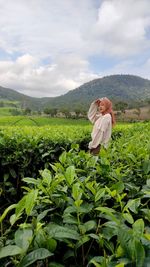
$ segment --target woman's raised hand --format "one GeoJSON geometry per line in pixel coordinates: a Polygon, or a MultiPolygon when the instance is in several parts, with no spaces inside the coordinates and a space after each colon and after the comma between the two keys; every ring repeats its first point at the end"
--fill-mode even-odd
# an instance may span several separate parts
{"type": "Polygon", "coordinates": [[[95,102],[98,106],[100,103],[100,99],[96,99],[95,102]]]}

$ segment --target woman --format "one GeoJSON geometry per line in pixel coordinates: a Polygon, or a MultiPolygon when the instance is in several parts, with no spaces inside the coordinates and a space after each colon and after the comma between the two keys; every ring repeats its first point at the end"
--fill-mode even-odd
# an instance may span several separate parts
{"type": "Polygon", "coordinates": [[[89,150],[91,154],[95,155],[99,154],[100,148],[102,144],[106,149],[108,145],[108,143],[111,137],[112,127],[115,123],[115,119],[114,114],[112,108],[112,104],[110,100],[108,98],[104,97],[96,100],[93,102],[92,103],[88,112],[88,117],[89,119],[94,125],[91,136],[92,137],[92,141],[89,144],[89,150]]]}

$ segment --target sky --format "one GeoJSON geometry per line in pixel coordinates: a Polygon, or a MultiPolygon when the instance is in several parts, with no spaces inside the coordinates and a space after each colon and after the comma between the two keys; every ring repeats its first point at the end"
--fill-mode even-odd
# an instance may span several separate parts
{"type": "Polygon", "coordinates": [[[35,97],[55,97],[66,93],[91,80],[109,75],[118,74],[128,74],[137,75],[144,78],[150,79],[150,0],[12,0],[0,0],[0,86],[17,90],[18,92],[35,97]]]}

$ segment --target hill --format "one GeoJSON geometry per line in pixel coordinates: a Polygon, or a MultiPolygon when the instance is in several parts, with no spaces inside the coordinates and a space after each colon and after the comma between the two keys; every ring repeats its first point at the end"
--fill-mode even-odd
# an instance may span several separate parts
{"type": "Polygon", "coordinates": [[[109,98],[115,103],[121,101],[125,102],[134,107],[137,102],[142,102],[150,98],[150,81],[137,76],[129,75],[113,75],[93,80],[84,84],[78,88],[68,92],[64,95],[54,98],[52,104],[51,100],[45,104],[53,105],[57,107],[64,105],[69,107],[72,106],[72,108],[77,105],[83,106],[87,106],[92,101],[97,98],[105,96],[109,98]]]}
{"type": "MultiPolygon", "coordinates": [[[[18,102],[17,103],[17,106],[25,107],[29,107],[35,109],[35,110],[38,109],[38,106],[40,103],[41,102],[39,98],[36,98],[25,95],[20,93],[15,90],[8,88],[7,88],[0,86],[0,102],[5,104],[6,103],[7,103],[6,106],[8,106],[8,101],[10,104],[12,101],[12,104],[18,102]]],[[[10,107],[11,105],[11,104],[9,105],[10,107]]]]}
{"type": "Polygon", "coordinates": [[[72,90],[65,94],[60,96],[51,98],[47,97],[41,98],[35,98],[23,95],[13,90],[0,87],[0,98],[4,98],[9,100],[20,101],[21,104],[36,110],[40,109],[44,110],[43,109],[48,107],[53,108],[68,108],[73,111],[76,107],[80,108],[84,107],[86,109],[93,100],[97,98],[106,96],[110,98],[114,103],[121,101],[127,103],[129,107],[136,107],[138,103],[143,103],[150,99],[150,80],[141,78],[142,77],[131,75],[113,75],[99,78],[84,84],[77,88],[72,90]]]}

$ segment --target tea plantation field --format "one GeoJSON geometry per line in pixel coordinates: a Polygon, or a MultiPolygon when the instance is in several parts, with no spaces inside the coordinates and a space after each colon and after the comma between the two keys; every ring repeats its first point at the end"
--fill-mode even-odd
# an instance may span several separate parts
{"type": "Polygon", "coordinates": [[[81,125],[81,126],[85,125],[89,125],[89,121],[85,119],[73,119],[59,118],[55,118],[40,116],[3,116],[1,117],[0,118],[0,126],[35,126],[54,125],[81,125]]]}
{"type": "Polygon", "coordinates": [[[0,230],[1,234],[0,243],[0,266],[11,267],[41,266],[46,267],[89,267],[93,266],[100,267],[148,267],[150,263],[150,145],[150,122],[117,125],[113,130],[111,143],[107,150],[101,149],[99,156],[93,156],[88,153],[88,144],[92,127],[87,121],[75,123],[65,123],[56,125],[56,121],[50,125],[40,126],[25,126],[17,125],[0,127],[0,139],[1,203],[0,230]]]}

